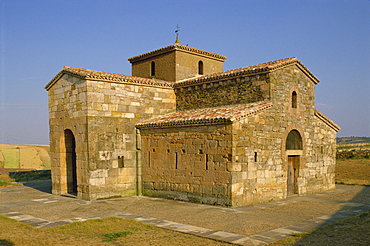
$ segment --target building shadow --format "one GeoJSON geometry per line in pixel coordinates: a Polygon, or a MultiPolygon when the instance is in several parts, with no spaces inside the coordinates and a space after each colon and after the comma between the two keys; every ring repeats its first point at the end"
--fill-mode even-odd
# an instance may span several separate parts
{"type": "Polygon", "coordinates": [[[345,246],[350,245],[370,245],[370,186],[362,186],[362,188],[351,200],[346,202],[344,206],[340,210],[318,225],[315,229],[319,229],[304,237],[293,245],[297,246],[320,245],[341,245],[345,246]],[[347,221],[345,224],[338,225],[332,224],[337,222],[359,214],[363,214],[361,219],[362,223],[355,223],[347,221]]]}
{"type": "Polygon", "coordinates": [[[51,180],[38,180],[40,181],[36,181],[22,182],[23,186],[29,187],[42,192],[49,193],[51,194],[52,192],[52,184],[51,180]]]}

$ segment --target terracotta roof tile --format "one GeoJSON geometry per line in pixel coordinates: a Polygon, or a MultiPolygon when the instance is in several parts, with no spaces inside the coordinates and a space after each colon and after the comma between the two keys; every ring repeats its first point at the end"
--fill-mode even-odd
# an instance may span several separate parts
{"type": "Polygon", "coordinates": [[[176,82],[174,86],[175,88],[180,87],[203,83],[203,82],[210,81],[218,79],[224,79],[236,76],[252,74],[263,73],[287,66],[293,64],[298,64],[309,77],[313,80],[316,85],[320,81],[295,57],[291,58],[287,58],[268,62],[250,66],[231,70],[226,71],[218,73],[210,74],[195,78],[186,79],[176,82]]]}
{"type": "Polygon", "coordinates": [[[144,78],[140,77],[131,76],[120,74],[103,72],[87,69],[72,67],[65,66],[44,88],[48,90],[59,78],[65,74],[69,74],[78,77],[82,79],[90,80],[107,81],[111,82],[124,83],[137,84],[155,86],[173,88],[173,83],[157,79],[144,78]]]}
{"type": "Polygon", "coordinates": [[[246,104],[230,105],[226,106],[209,108],[195,109],[183,111],[178,111],[146,120],[145,120],[135,125],[139,128],[149,128],[172,127],[190,125],[204,125],[226,123],[230,123],[255,114],[272,106],[272,102],[265,101],[263,102],[252,103],[246,104]]]}
{"type": "Polygon", "coordinates": [[[341,129],[340,127],[326,116],[318,110],[317,109],[313,109],[316,111],[314,111],[314,115],[322,121],[327,125],[333,129],[337,132],[341,129]]]}
{"type": "Polygon", "coordinates": [[[222,61],[226,60],[226,57],[222,55],[215,53],[195,48],[177,43],[161,48],[139,55],[129,58],[128,59],[131,63],[135,62],[144,58],[147,58],[161,54],[169,52],[176,50],[180,50],[205,56],[211,57],[222,61]]]}

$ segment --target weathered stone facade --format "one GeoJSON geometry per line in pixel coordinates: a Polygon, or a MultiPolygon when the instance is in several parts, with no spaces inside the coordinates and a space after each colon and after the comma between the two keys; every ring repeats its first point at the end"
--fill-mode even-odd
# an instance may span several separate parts
{"type": "Polygon", "coordinates": [[[126,76],[117,77],[110,74],[65,67],[47,87],[49,93],[50,129],[53,190],[54,194],[77,193],[78,197],[94,200],[100,198],[137,194],[137,167],[138,163],[137,152],[137,133],[135,127],[135,123],[142,118],[148,118],[166,113],[175,110],[175,96],[173,90],[168,83],[142,80],[135,80],[126,76]],[[68,159],[74,153],[76,157],[76,177],[68,173],[68,163],[73,161],[68,159]],[[72,145],[72,140],[65,140],[67,129],[73,133],[75,150],[68,149],[68,145],[72,145]],[[77,182],[77,190],[68,189],[68,179],[77,182]]]}
{"type": "Polygon", "coordinates": [[[176,44],[129,59],[133,64],[133,74],[137,77],[66,67],[46,86],[49,94],[50,128],[53,193],[58,194],[73,193],[82,198],[92,200],[103,198],[141,194],[211,204],[230,206],[239,206],[283,198],[296,194],[301,195],[334,188],[335,155],[335,137],[339,127],[314,108],[314,87],[319,81],[306,67],[295,58],[290,58],[239,69],[222,72],[222,62],[227,58],[216,54],[176,44]],[[154,61],[156,75],[169,81],[150,78],[154,61]],[[212,74],[201,75],[197,72],[207,72],[212,74]]]}

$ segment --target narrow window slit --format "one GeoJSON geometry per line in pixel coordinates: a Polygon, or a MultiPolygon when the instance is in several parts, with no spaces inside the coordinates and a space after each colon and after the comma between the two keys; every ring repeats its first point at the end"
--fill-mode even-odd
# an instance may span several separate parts
{"type": "Polygon", "coordinates": [[[118,156],[118,167],[120,168],[124,168],[124,156],[118,156]]]}

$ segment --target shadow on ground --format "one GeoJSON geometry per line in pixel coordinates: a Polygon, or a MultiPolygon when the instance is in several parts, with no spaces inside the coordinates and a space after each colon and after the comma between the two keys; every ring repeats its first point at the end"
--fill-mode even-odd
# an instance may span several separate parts
{"type": "Polygon", "coordinates": [[[305,246],[312,245],[318,246],[323,245],[334,245],[338,246],[357,245],[370,245],[370,186],[363,186],[362,190],[355,195],[348,204],[335,214],[331,216],[322,224],[317,226],[322,228],[306,236],[293,245],[305,246]],[[346,219],[349,213],[353,212],[354,216],[359,209],[363,209],[365,213],[350,219],[346,219]],[[349,208],[351,204],[349,203],[360,203],[365,205],[349,208]],[[338,223],[332,224],[337,221],[338,223]]]}
{"type": "Polygon", "coordinates": [[[34,181],[26,182],[22,182],[23,185],[34,189],[43,192],[52,194],[52,184],[51,180],[42,180],[40,181],[34,181]]]}

